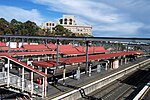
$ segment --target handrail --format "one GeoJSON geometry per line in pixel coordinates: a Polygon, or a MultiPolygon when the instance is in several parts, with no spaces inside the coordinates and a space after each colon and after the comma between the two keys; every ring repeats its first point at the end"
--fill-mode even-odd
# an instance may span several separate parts
{"type": "Polygon", "coordinates": [[[46,76],[48,75],[35,69],[30,66],[26,65],[25,63],[21,62],[14,58],[10,57],[7,55],[0,55],[0,57],[4,57],[11,60],[12,61],[20,65],[21,66],[22,66],[40,75],[44,77],[48,77],[46,76]]]}
{"type": "MultiPolygon", "coordinates": [[[[10,86],[15,87],[13,88],[21,89],[22,86],[21,85],[22,82],[21,77],[18,76],[10,73],[10,86]]],[[[42,96],[42,85],[38,85],[40,84],[33,83],[34,90],[33,91],[34,94],[37,94],[42,96]]],[[[31,81],[30,81],[26,79],[24,81],[24,84],[25,82],[24,87],[25,91],[30,92],[31,92],[31,81]]],[[[0,78],[0,85],[2,83],[6,84],[7,82],[7,78],[6,74],[7,76],[6,72],[0,72],[0,77],[4,77],[2,78],[0,78]]]]}

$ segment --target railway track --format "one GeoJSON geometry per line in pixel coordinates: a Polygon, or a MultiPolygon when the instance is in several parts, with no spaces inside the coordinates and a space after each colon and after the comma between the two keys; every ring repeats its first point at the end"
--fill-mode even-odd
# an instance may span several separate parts
{"type": "Polygon", "coordinates": [[[128,99],[133,100],[129,98],[133,98],[136,93],[138,93],[139,89],[145,84],[146,84],[147,79],[148,80],[150,80],[150,71],[149,73],[150,65],[148,64],[144,66],[138,69],[139,70],[135,72],[135,71],[129,74],[124,76],[124,77],[119,79],[119,80],[113,82],[102,88],[97,90],[90,94],[90,96],[92,96],[98,98],[102,98],[104,100],[123,100],[128,99]],[[131,95],[132,93],[132,97],[131,95]]]}
{"type": "MultiPolygon", "coordinates": [[[[140,77],[137,77],[136,81],[137,80],[137,82],[135,84],[136,87],[130,86],[128,87],[130,88],[128,88],[120,95],[115,99],[117,100],[121,100],[125,98],[128,98],[129,95],[134,92],[135,89],[138,88],[140,83],[142,83],[145,78],[149,75],[150,75],[149,73],[146,73],[146,75],[143,71],[143,73],[138,73],[141,74],[143,77],[139,79],[138,78],[140,77]]],[[[130,99],[131,99],[131,98],[130,97],[130,99]]]]}

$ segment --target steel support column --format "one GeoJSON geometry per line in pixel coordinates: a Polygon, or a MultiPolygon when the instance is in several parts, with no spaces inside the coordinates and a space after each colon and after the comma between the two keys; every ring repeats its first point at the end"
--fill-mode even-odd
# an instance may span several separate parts
{"type": "Polygon", "coordinates": [[[3,66],[2,68],[2,72],[5,72],[5,67],[3,66]]]}
{"type": "Polygon", "coordinates": [[[123,65],[123,58],[121,58],[121,64],[119,65],[123,65]]]}
{"type": "Polygon", "coordinates": [[[117,42],[116,45],[116,52],[118,52],[118,47],[119,47],[117,42]]]}
{"type": "Polygon", "coordinates": [[[90,64],[89,67],[89,76],[91,76],[91,70],[92,64],[90,64]]]}
{"type": "Polygon", "coordinates": [[[108,70],[108,63],[106,61],[105,70],[108,70]]]}
{"type": "Polygon", "coordinates": [[[110,66],[110,61],[108,60],[104,60],[106,61],[105,70],[108,70],[109,64],[110,66]]]}
{"type": "Polygon", "coordinates": [[[38,57],[37,61],[40,61],[40,57],[38,57]]]}
{"type": "MultiPolygon", "coordinates": [[[[47,78],[46,76],[45,79],[45,98],[47,95],[47,90],[48,92],[47,88],[48,90],[47,78]]],[[[47,68],[45,68],[45,74],[47,74],[47,68]]]]}
{"type": "MultiPolygon", "coordinates": [[[[7,87],[9,87],[10,81],[10,59],[8,58],[7,73],[7,87]]],[[[10,56],[10,46],[11,38],[9,39],[8,50],[8,56],[10,56]]]]}
{"type": "Polygon", "coordinates": [[[7,87],[9,87],[10,81],[10,59],[8,58],[7,71],[7,87]]]}
{"type": "Polygon", "coordinates": [[[57,39],[56,42],[56,68],[58,68],[59,56],[58,57],[59,53],[59,39],[57,39]]]}
{"type": "Polygon", "coordinates": [[[111,69],[113,69],[113,60],[109,61],[111,62],[111,69]]]}
{"type": "Polygon", "coordinates": [[[74,44],[75,40],[73,40],[72,47],[75,47],[75,42],[74,44]]]}
{"type": "Polygon", "coordinates": [[[128,43],[126,48],[127,50],[128,52],[128,43]]]}
{"type": "MultiPolygon", "coordinates": [[[[31,72],[31,96],[32,96],[34,88],[33,79],[34,81],[34,74],[35,73],[31,72]]],[[[34,66],[31,67],[34,68],[34,66]]]]}
{"type": "Polygon", "coordinates": [[[11,38],[9,39],[8,50],[8,56],[10,56],[10,46],[11,38]]]}
{"type": "MultiPolygon", "coordinates": [[[[23,47],[24,39],[24,38],[22,38],[22,45],[23,47]]],[[[23,53],[23,50],[22,51],[23,53]]]]}
{"type": "Polygon", "coordinates": [[[79,66],[76,72],[76,79],[79,80],[80,78],[80,68],[79,66]]]}
{"type": "Polygon", "coordinates": [[[22,93],[24,90],[24,77],[25,79],[24,72],[24,67],[22,67],[22,93]]]}
{"type": "Polygon", "coordinates": [[[127,58],[125,56],[124,60],[125,58],[125,64],[127,64],[127,58]]]}
{"type": "Polygon", "coordinates": [[[88,65],[88,47],[89,41],[86,41],[86,63],[85,72],[87,75],[88,72],[88,68],[89,70],[88,65]]]}
{"type": "Polygon", "coordinates": [[[45,83],[44,85],[45,78],[43,76],[42,82],[43,80],[42,89],[42,98],[46,97],[45,96],[45,83]]]}
{"type": "Polygon", "coordinates": [[[63,75],[63,84],[65,84],[65,80],[66,74],[66,68],[64,64],[63,75]]]}

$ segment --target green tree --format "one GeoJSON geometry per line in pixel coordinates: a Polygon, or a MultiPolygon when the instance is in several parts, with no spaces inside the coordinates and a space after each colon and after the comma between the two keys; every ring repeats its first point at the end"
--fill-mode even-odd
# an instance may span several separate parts
{"type": "Polygon", "coordinates": [[[23,26],[24,26],[24,27],[27,31],[27,33],[25,34],[30,35],[37,35],[39,29],[40,29],[36,24],[36,23],[30,21],[26,21],[23,26]]]}
{"type": "Polygon", "coordinates": [[[23,22],[18,21],[15,19],[13,19],[9,22],[4,19],[5,18],[0,18],[0,35],[10,34],[15,35],[40,35],[53,36],[57,35],[62,36],[86,36],[86,37],[90,35],[86,34],[79,34],[73,33],[69,30],[60,25],[57,25],[51,33],[50,29],[42,29],[38,26],[37,26],[35,22],[29,21],[29,20],[23,23],[23,22]]]}
{"type": "Polygon", "coordinates": [[[21,33],[18,33],[20,32],[18,31],[23,29],[23,23],[19,21],[15,20],[17,19],[12,19],[10,23],[10,28],[13,34],[16,35],[21,35],[21,33]]]}
{"type": "Polygon", "coordinates": [[[65,35],[65,28],[63,26],[59,25],[58,24],[55,28],[55,35],[61,35],[61,37],[64,33],[65,35]]]}
{"type": "Polygon", "coordinates": [[[3,35],[8,34],[12,34],[12,31],[11,33],[9,22],[7,22],[4,18],[0,18],[0,34],[3,35]]]}
{"type": "Polygon", "coordinates": [[[65,28],[61,25],[57,25],[55,28],[55,30],[51,33],[55,35],[66,36],[74,36],[76,35],[69,30],[65,28]]]}

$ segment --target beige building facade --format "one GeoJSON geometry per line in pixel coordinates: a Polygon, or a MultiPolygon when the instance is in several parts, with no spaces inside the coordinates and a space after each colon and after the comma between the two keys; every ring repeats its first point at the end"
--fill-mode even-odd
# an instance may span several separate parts
{"type": "Polygon", "coordinates": [[[78,25],[77,24],[73,15],[63,15],[63,17],[57,20],[59,21],[56,22],[48,21],[42,24],[41,28],[43,29],[47,29],[51,31],[51,33],[54,29],[56,25],[61,25],[65,28],[69,30],[73,33],[80,34],[92,35],[92,26],[78,25]]]}

